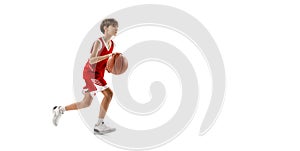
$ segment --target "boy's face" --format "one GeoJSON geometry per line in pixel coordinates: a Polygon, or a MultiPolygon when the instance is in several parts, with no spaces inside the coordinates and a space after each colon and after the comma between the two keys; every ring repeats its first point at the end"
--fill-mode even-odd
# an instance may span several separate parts
{"type": "Polygon", "coordinates": [[[111,36],[116,36],[117,35],[118,27],[117,25],[111,25],[107,27],[106,26],[105,33],[111,36]]]}

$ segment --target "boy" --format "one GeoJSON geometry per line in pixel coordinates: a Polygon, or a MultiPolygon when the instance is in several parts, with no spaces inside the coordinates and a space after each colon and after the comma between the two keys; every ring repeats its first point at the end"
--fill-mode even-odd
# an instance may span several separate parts
{"type": "Polygon", "coordinates": [[[99,134],[101,135],[115,131],[117,129],[109,127],[105,125],[103,120],[105,116],[111,100],[113,96],[112,90],[108,87],[106,82],[104,78],[104,75],[108,58],[113,55],[112,53],[114,46],[114,42],[110,39],[114,36],[116,36],[118,29],[118,23],[114,18],[109,18],[103,20],[100,26],[100,29],[104,36],[99,38],[94,42],[90,53],[91,53],[90,57],[86,63],[83,72],[83,78],[86,84],[83,89],[84,97],[82,101],[71,104],[64,107],[60,106],[55,106],[53,109],[53,123],[56,127],[61,116],[65,111],[82,109],[83,108],[90,106],[94,96],[100,91],[104,96],[100,106],[100,110],[98,118],[98,122],[95,124],[94,131],[95,134],[99,134]]]}

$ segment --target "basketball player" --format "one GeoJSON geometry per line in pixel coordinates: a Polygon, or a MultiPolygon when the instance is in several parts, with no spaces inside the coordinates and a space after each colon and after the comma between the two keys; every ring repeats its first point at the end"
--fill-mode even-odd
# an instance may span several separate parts
{"type": "Polygon", "coordinates": [[[67,111],[81,109],[90,106],[91,102],[98,92],[101,92],[104,96],[100,106],[100,111],[98,117],[98,121],[95,125],[94,129],[94,133],[102,135],[108,133],[115,131],[117,129],[107,126],[104,122],[104,118],[108,109],[108,108],[113,96],[113,92],[108,86],[104,78],[104,75],[107,61],[110,56],[115,55],[112,52],[114,48],[114,42],[110,39],[114,36],[116,36],[118,29],[118,23],[114,18],[109,18],[103,20],[100,26],[100,30],[104,35],[96,40],[93,44],[92,49],[91,47],[90,57],[86,63],[83,72],[83,78],[86,84],[83,89],[84,97],[82,101],[78,102],[65,106],[55,106],[53,109],[53,123],[56,127],[62,114],[67,111]]]}

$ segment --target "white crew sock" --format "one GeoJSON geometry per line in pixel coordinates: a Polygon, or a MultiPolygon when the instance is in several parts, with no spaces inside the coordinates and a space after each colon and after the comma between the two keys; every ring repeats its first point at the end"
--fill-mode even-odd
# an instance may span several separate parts
{"type": "Polygon", "coordinates": [[[63,106],[61,106],[60,109],[63,113],[66,111],[65,107],[63,106]]]}

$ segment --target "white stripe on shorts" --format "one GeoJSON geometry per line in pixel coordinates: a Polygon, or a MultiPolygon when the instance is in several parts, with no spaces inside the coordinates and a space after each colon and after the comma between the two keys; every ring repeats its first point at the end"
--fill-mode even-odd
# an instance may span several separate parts
{"type": "MultiPolygon", "coordinates": [[[[97,89],[97,90],[90,92],[88,93],[90,93],[92,97],[96,96],[98,92],[104,91],[105,89],[109,88],[108,85],[102,86],[100,86],[94,83],[94,84],[97,89]]],[[[83,89],[82,93],[84,94],[85,93],[89,90],[87,89],[83,89]]]]}

